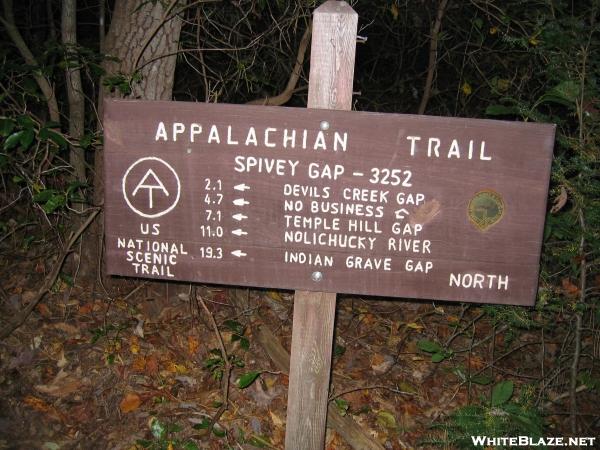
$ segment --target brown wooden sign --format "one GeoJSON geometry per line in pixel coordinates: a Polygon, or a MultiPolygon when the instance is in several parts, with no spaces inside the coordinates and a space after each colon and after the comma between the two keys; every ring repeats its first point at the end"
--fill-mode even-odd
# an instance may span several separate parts
{"type": "Polygon", "coordinates": [[[453,118],[238,105],[108,100],[105,111],[105,231],[108,274],[212,283],[458,301],[531,305],[535,298],[554,135],[554,125],[453,118]]]}

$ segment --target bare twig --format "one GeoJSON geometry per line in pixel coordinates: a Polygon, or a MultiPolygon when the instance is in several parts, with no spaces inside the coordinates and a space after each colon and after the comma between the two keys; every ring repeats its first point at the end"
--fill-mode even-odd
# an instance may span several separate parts
{"type": "Polygon", "coordinates": [[[209,432],[211,432],[215,424],[217,423],[221,416],[228,407],[229,389],[231,370],[231,365],[222,337],[215,319],[213,315],[208,308],[204,300],[201,296],[197,295],[195,297],[208,317],[210,321],[219,344],[222,358],[224,362],[223,385],[222,390],[223,400],[222,404],[211,420],[211,422],[208,428],[209,432]]]}
{"type": "Polygon", "coordinates": [[[428,68],[426,81],[423,94],[418,110],[418,114],[424,114],[428,102],[431,95],[431,91],[433,79],[437,64],[439,33],[442,21],[448,1],[449,0],[441,0],[438,7],[437,14],[431,34],[428,68]]]}
{"type": "Polygon", "coordinates": [[[13,331],[22,325],[33,310],[45,295],[53,286],[58,276],[66,258],[79,238],[94,220],[100,211],[100,209],[96,209],[89,215],[87,219],[71,237],[57,260],[51,273],[46,278],[42,286],[36,295],[27,306],[16,315],[15,318],[0,331],[0,339],[3,339],[11,335],[13,331]]]}
{"type": "MultiPolygon", "coordinates": [[[[545,409],[546,408],[550,408],[554,403],[556,403],[561,400],[568,397],[571,397],[571,389],[569,389],[569,391],[563,393],[553,398],[550,398],[550,400],[544,404],[545,409]]],[[[584,391],[588,389],[588,385],[580,385],[575,388],[575,393],[579,393],[584,391]]],[[[570,415],[573,412],[569,412],[570,415]]],[[[555,412],[551,413],[554,414],[555,412]]]]}
{"type": "Polygon", "coordinates": [[[365,390],[376,389],[380,389],[399,394],[411,396],[416,396],[417,394],[400,390],[392,387],[381,385],[374,385],[370,386],[367,386],[354,388],[343,391],[334,395],[330,395],[329,400],[330,402],[340,397],[353,392],[365,390]]]}
{"type": "MultiPolygon", "coordinates": [[[[575,435],[577,431],[577,379],[581,349],[583,318],[583,311],[576,309],[575,314],[576,325],[575,326],[574,345],[575,345],[571,367],[569,395],[570,393],[570,422],[571,432],[575,435]]],[[[579,209],[579,220],[581,228],[581,236],[579,249],[581,258],[580,267],[580,295],[577,307],[585,304],[586,288],[586,270],[587,272],[585,253],[585,235],[586,227],[582,209],[579,209]]]]}

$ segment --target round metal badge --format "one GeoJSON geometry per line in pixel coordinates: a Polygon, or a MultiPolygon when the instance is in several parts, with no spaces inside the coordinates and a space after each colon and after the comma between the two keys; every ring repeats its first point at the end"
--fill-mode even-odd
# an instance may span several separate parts
{"type": "Polygon", "coordinates": [[[483,190],[476,193],[470,201],[468,207],[468,216],[472,224],[473,224],[481,231],[485,231],[500,221],[504,215],[505,209],[505,205],[501,195],[494,191],[490,190],[483,190]]]}

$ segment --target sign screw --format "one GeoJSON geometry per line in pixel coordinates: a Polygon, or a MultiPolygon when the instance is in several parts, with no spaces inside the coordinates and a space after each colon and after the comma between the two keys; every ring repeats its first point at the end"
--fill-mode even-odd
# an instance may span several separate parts
{"type": "Polygon", "coordinates": [[[329,122],[327,121],[321,121],[320,124],[320,129],[323,131],[325,131],[329,130],[330,126],[329,122]]]}
{"type": "Polygon", "coordinates": [[[186,150],[188,154],[191,154],[192,153],[192,149],[191,148],[187,148],[187,150],[186,150]]]}
{"type": "Polygon", "coordinates": [[[323,277],[323,275],[321,272],[317,271],[316,271],[312,273],[311,278],[314,282],[318,282],[322,281],[323,277]]]}

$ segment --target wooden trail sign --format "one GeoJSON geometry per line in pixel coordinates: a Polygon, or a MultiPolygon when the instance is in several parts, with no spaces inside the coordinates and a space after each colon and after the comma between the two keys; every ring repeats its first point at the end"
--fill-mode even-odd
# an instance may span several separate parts
{"type": "Polygon", "coordinates": [[[535,298],[554,131],[554,126],[513,122],[287,108],[168,102],[107,101],[105,117],[106,173],[106,241],[108,269],[111,274],[226,284],[447,300],[532,305],[535,298]]]}
{"type": "Polygon", "coordinates": [[[336,292],[486,303],[533,305],[535,298],[555,126],[510,122],[342,111],[351,107],[357,15],[346,3],[329,0],[314,12],[308,107],[312,109],[257,107],[216,104],[106,100],[105,112],[105,235],[108,274],[172,280],[296,289],[294,313],[286,438],[286,448],[309,450],[323,448],[336,296],[336,292]]]}

